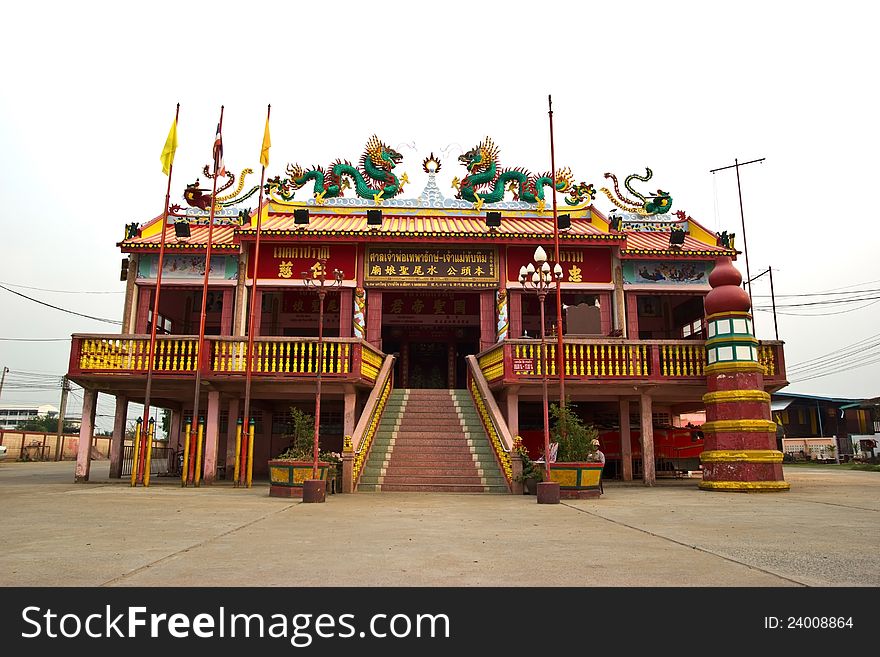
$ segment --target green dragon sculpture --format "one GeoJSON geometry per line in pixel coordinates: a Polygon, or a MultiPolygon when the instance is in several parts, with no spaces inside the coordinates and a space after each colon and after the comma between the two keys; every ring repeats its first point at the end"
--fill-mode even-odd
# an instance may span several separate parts
{"type": "Polygon", "coordinates": [[[359,197],[380,203],[401,193],[408,180],[406,173],[399,178],[392,171],[402,160],[402,155],[379,140],[374,134],[367,143],[357,168],[348,161],[337,160],[326,169],[320,166],[314,166],[306,170],[297,164],[287,164],[287,177],[283,179],[279,176],[270,179],[265,186],[266,193],[275,200],[291,201],[296,190],[302,188],[310,181],[314,182],[313,193],[319,205],[327,198],[342,197],[345,189],[353,187],[359,197]],[[370,186],[368,180],[375,181],[374,186],[370,186]]]}
{"type": "Polygon", "coordinates": [[[611,173],[605,173],[604,178],[613,180],[616,199],[608,189],[603,187],[600,191],[604,193],[614,205],[623,210],[644,216],[663,214],[669,212],[672,206],[672,198],[669,193],[659,189],[651,196],[647,198],[632,188],[631,181],[635,179],[645,182],[651,179],[653,174],[650,168],[646,167],[646,175],[642,176],[634,173],[625,178],[625,188],[641,201],[635,201],[621,194],[616,176],[611,173]]]}
{"type": "MultiPolygon", "coordinates": [[[[468,175],[460,180],[456,177],[451,184],[458,189],[456,198],[474,202],[476,209],[480,209],[484,203],[495,203],[503,200],[505,192],[511,192],[514,199],[532,203],[538,203],[539,209],[543,210],[545,199],[544,187],[553,187],[553,178],[551,173],[545,173],[537,176],[522,168],[498,169],[498,149],[490,138],[486,137],[482,142],[459,157],[459,162],[468,168],[468,175]]],[[[566,192],[573,184],[573,176],[567,167],[556,171],[556,191],[566,192]]]]}

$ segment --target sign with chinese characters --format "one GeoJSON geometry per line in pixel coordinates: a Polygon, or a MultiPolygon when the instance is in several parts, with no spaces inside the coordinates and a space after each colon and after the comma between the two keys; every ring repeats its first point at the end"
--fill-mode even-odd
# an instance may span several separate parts
{"type": "MultiPolygon", "coordinates": [[[[560,261],[563,271],[562,281],[566,283],[598,283],[607,284],[612,282],[611,263],[611,250],[606,247],[600,247],[590,248],[561,246],[560,251],[561,257],[560,261]]],[[[507,248],[507,273],[508,281],[518,282],[520,266],[525,266],[534,261],[534,252],[537,245],[529,247],[512,246],[507,248]]],[[[552,267],[557,261],[554,256],[552,243],[543,245],[548,255],[548,260],[552,267]]]]}
{"type": "MultiPolygon", "coordinates": [[[[165,254],[163,261],[163,281],[172,280],[204,280],[205,264],[206,259],[204,255],[171,255],[165,254]]],[[[220,255],[212,255],[209,280],[236,280],[238,275],[238,256],[220,255]]],[[[137,279],[156,280],[158,271],[158,254],[147,254],[141,256],[138,263],[137,279]]]]}
{"type": "Polygon", "coordinates": [[[708,285],[708,276],[712,269],[713,263],[704,261],[625,261],[622,266],[623,282],[629,284],[699,285],[703,284],[708,285]]]}
{"type": "Polygon", "coordinates": [[[443,248],[421,247],[390,247],[368,246],[366,250],[365,271],[365,286],[382,287],[451,287],[494,288],[498,285],[497,252],[494,247],[459,247],[443,248]]]}
{"type": "MultiPolygon", "coordinates": [[[[326,267],[328,277],[332,279],[333,269],[341,269],[345,279],[356,279],[356,266],[357,246],[352,244],[334,244],[330,245],[295,243],[272,242],[261,244],[258,272],[260,279],[302,281],[302,272],[309,272],[313,274],[318,271],[320,258],[327,259],[326,267]]],[[[248,277],[253,278],[253,260],[254,245],[250,245],[248,277]]]]}
{"type": "MultiPolygon", "coordinates": [[[[310,290],[285,288],[282,290],[264,291],[262,295],[262,327],[271,331],[276,335],[314,335],[318,325],[319,311],[319,300],[316,294],[310,290]],[[307,329],[303,333],[300,329],[307,329]]],[[[324,303],[324,329],[334,329],[339,327],[340,299],[339,288],[335,288],[326,295],[324,303]]]]}
{"type": "Polygon", "coordinates": [[[430,326],[479,326],[480,299],[478,293],[457,292],[402,291],[383,293],[382,325],[430,326]]]}

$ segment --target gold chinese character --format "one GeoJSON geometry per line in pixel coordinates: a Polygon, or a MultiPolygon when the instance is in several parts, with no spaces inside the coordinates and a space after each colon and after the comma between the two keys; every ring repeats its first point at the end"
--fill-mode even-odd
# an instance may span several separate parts
{"type": "Polygon", "coordinates": [[[330,299],[328,303],[328,309],[327,307],[328,312],[335,312],[339,310],[338,300],[334,298],[335,299],[330,299]]]}
{"type": "Polygon", "coordinates": [[[420,299],[415,299],[412,305],[412,312],[417,314],[421,312],[424,307],[424,302],[420,299]]]}
{"type": "Polygon", "coordinates": [[[449,266],[447,270],[447,275],[452,276],[456,275],[457,272],[455,266],[449,266]]]}
{"type": "Polygon", "coordinates": [[[465,300],[454,300],[454,315],[464,315],[466,311],[465,306],[465,300]]]}
{"type": "Polygon", "coordinates": [[[463,276],[470,276],[471,274],[471,267],[469,266],[464,266],[461,268],[460,275],[463,276]]]}
{"type": "Polygon", "coordinates": [[[313,278],[317,278],[326,272],[325,268],[320,261],[316,261],[310,268],[313,274],[313,278]]]}
{"type": "Polygon", "coordinates": [[[422,276],[423,274],[422,266],[421,265],[417,265],[413,267],[413,275],[422,276]]]}
{"type": "Polygon", "coordinates": [[[433,306],[434,310],[434,314],[445,314],[445,310],[446,300],[442,299],[435,299],[433,306]]]}
{"type": "Polygon", "coordinates": [[[302,312],[303,310],[303,302],[302,300],[298,300],[293,302],[292,307],[292,311],[295,312],[302,312]]]}
{"type": "Polygon", "coordinates": [[[371,276],[372,275],[381,275],[381,267],[378,265],[373,265],[370,271],[371,276]]]}
{"type": "Polygon", "coordinates": [[[311,304],[311,308],[312,312],[319,312],[319,300],[313,300],[311,304]]]}
{"type": "Polygon", "coordinates": [[[398,314],[402,313],[403,303],[403,299],[398,298],[393,300],[392,304],[391,313],[398,314]]]}
{"type": "Polygon", "coordinates": [[[278,277],[288,279],[292,277],[292,269],[293,263],[290,261],[282,261],[279,265],[278,277]]]}
{"type": "Polygon", "coordinates": [[[409,267],[405,265],[401,265],[400,268],[399,273],[402,275],[408,275],[409,273],[409,267]]]}
{"type": "Polygon", "coordinates": [[[428,268],[427,273],[432,276],[436,274],[437,272],[437,268],[433,265],[428,268]]]}
{"type": "Polygon", "coordinates": [[[396,275],[396,268],[394,265],[390,265],[385,267],[385,274],[388,275],[396,275]]]}
{"type": "Polygon", "coordinates": [[[485,273],[483,269],[479,266],[476,266],[474,273],[476,276],[480,276],[484,274],[485,273]]]}
{"type": "Polygon", "coordinates": [[[572,266],[568,273],[569,275],[569,281],[578,283],[582,281],[581,269],[576,266],[572,266]]]}

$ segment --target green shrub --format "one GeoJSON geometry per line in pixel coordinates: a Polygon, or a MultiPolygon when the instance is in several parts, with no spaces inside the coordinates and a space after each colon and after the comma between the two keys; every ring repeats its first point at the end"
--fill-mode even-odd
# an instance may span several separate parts
{"type": "Polygon", "coordinates": [[[553,441],[558,443],[556,462],[583,462],[592,460],[598,448],[598,430],[591,424],[585,424],[581,418],[576,414],[569,403],[561,407],[557,404],[551,404],[550,413],[552,420],[551,434],[553,441]]]}

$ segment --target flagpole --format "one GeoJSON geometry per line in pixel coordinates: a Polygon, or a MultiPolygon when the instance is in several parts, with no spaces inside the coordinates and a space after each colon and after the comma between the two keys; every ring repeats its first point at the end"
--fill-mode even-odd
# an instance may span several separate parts
{"type": "MultiPolygon", "coordinates": [[[[197,341],[195,386],[190,441],[195,445],[199,426],[199,407],[202,363],[204,362],[204,339],[206,319],[206,307],[211,255],[212,251],[212,240],[216,201],[218,170],[218,159],[216,155],[216,142],[215,149],[213,179],[213,185],[209,218],[204,277],[202,294],[199,332],[197,341]]],[[[218,135],[221,139],[221,149],[222,147],[222,126],[224,110],[224,106],[221,106],[220,120],[218,126],[218,135]]],[[[190,467],[194,469],[195,455],[190,456],[190,467]]],[[[184,480],[184,486],[190,478],[188,473],[184,480]]]]}
{"type": "MultiPolygon", "coordinates": [[[[167,223],[170,201],[170,192],[173,168],[173,151],[177,145],[172,143],[172,151],[168,171],[168,178],[165,201],[161,225],[161,236],[157,275],[157,279],[151,325],[151,332],[147,363],[147,374],[143,415],[144,423],[148,422],[150,410],[152,378],[154,363],[155,344],[157,330],[159,302],[166,242],[167,223]]],[[[152,441],[148,439],[141,442],[141,448],[136,456],[137,462],[137,477],[135,484],[140,483],[148,487],[149,478],[144,471],[145,462],[149,460],[152,448],[152,441]]],[[[173,129],[176,143],[176,130],[179,114],[180,103],[177,103],[173,129]]]]}
{"type": "MultiPolygon", "coordinates": [[[[263,149],[261,153],[261,162],[262,166],[258,206],[252,280],[250,299],[251,299],[248,326],[248,339],[246,359],[246,377],[245,396],[243,412],[243,427],[249,428],[252,373],[252,367],[254,332],[257,301],[257,288],[263,200],[263,189],[266,167],[268,163],[267,141],[271,104],[267,108],[266,130],[264,134],[263,149]]],[[[241,472],[236,472],[234,476],[236,486],[244,485],[251,487],[251,478],[248,474],[253,470],[248,454],[253,452],[248,447],[248,442],[251,438],[250,433],[246,432],[247,438],[241,440],[239,462],[241,472]]]]}
{"type": "MultiPolygon", "coordinates": [[[[556,298],[557,324],[556,328],[557,338],[557,363],[560,391],[560,410],[566,405],[565,397],[564,350],[562,314],[561,283],[561,278],[556,285],[556,298]]],[[[554,231],[554,256],[557,264],[561,264],[561,257],[559,243],[559,231],[557,211],[556,186],[556,175],[553,131],[552,96],[548,95],[551,158],[552,194],[553,227],[554,231]]]]}

